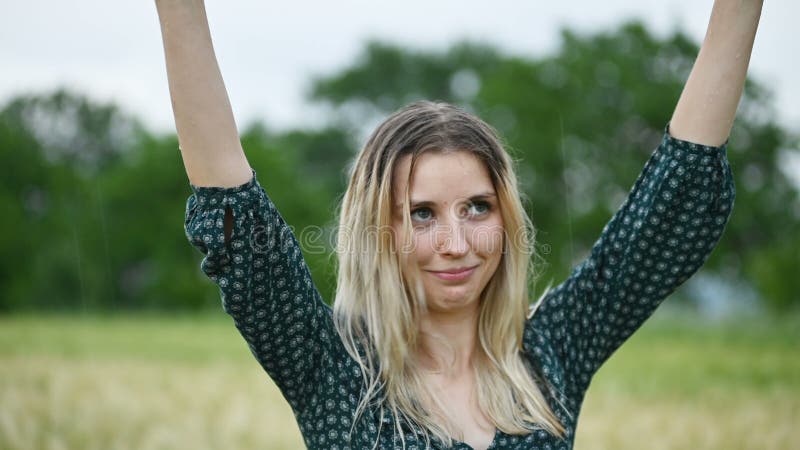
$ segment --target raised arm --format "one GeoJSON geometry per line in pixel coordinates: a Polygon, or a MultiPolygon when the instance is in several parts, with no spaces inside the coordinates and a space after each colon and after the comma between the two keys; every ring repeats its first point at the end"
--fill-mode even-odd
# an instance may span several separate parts
{"type": "Polygon", "coordinates": [[[763,0],[715,0],[706,35],[700,51],[674,112],[670,125],[670,133],[677,138],[705,145],[718,146],[726,141],[731,129],[742,92],[763,2],[763,0]]]}
{"type": "Polygon", "coordinates": [[[586,259],[575,267],[568,279],[544,296],[534,307],[527,324],[525,342],[529,351],[548,363],[548,367],[561,367],[563,377],[551,376],[578,406],[596,371],[652,314],[663,300],[702,266],[719,240],[730,216],[735,198],[735,189],[725,146],[741,94],[763,0],[716,0],[705,40],[663,139],[635,182],[627,199],[608,223],[586,259]]]}
{"type": "Polygon", "coordinates": [[[252,176],[251,170],[241,146],[230,103],[215,56],[203,0],[156,0],[165,53],[169,86],[181,153],[189,180],[195,186],[233,187],[247,182],[252,176]]]}

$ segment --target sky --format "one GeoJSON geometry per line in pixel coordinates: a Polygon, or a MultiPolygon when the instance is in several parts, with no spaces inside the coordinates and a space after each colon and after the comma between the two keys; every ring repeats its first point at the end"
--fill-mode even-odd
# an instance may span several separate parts
{"type": "MultiPolygon", "coordinates": [[[[620,22],[634,18],[642,19],[659,37],[681,28],[698,43],[702,41],[713,1],[709,0],[561,0],[556,2],[505,0],[474,2],[466,0],[409,0],[390,2],[360,0],[271,2],[247,0],[206,0],[206,5],[217,55],[239,127],[254,121],[265,121],[273,128],[305,126],[319,120],[319,110],[309,107],[304,98],[312,77],[334,73],[356,59],[367,39],[377,38],[418,48],[441,49],[462,38],[493,44],[510,53],[538,57],[553,51],[558,43],[558,32],[563,26],[587,33],[616,27],[620,22]]],[[[2,0],[4,6],[0,15],[0,104],[21,93],[45,92],[66,86],[99,101],[113,101],[140,119],[154,132],[174,132],[160,30],[154,1],[32,0],[13,2],[2,0]]],[[[774,91],[774,103],[780,123],[800,131],[800,85],[799,80],[800,37],[793,22],[800,16],[800,3],[792,0],[766,1],[750,65],[750,74],[774,91]]]]}

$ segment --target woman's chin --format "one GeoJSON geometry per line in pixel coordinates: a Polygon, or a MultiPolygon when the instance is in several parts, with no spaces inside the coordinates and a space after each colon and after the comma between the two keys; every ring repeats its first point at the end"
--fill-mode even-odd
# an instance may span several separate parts
{"type": "Polygon", "coordinates": [[[471,289],[465,289],[461,286],[441,290],[431,297],[429,296],[428,308],[433,311],[446,311],[457,310],[477,304],[477,297],[471,289]]]}

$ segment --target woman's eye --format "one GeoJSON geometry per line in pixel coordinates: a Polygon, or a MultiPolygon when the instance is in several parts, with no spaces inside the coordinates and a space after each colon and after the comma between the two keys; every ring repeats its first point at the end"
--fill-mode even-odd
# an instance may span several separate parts
{"type": "Polygon", "coordinates": [[[487,213],[491,210],[491,206],[488,202],[480,201],[474,201],[467,204],[468,211],[468,215],[472,217],[482,215],[487,213]]]}
{"type": "MultiPolygon", "coordinates": [[[[482,216],[488,213],[491,209],[491,204],[484,201],[472,201],[463,205],[460,209],[460,217],[465,218],[472,218],[482,216]]],[[[410,214],[412,221],[417,222],[428,222],[434,219],[434,213],[429,207],[421,207],[411,211],[410,214]]]]}
{"type": "Polygon", "coordinates": [[[419,222],[424,222],[429,220],[433,217],[432,211],[428,208],[422,207],[424,208],[419,208],[411,211],[410,215],[412,220],[419,222]]]}

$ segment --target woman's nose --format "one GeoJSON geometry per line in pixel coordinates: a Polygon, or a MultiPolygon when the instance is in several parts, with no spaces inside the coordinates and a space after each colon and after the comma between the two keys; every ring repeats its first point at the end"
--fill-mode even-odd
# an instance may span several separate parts
{"type": "Polygon", "coordinates": [[[466,233],[466,228],[459,218],[452,218],[451,220],[437,224],[435,232],[436,252],[440,254],[455,256],[461,256],[469,252],[470,247],[466,233]]]}

